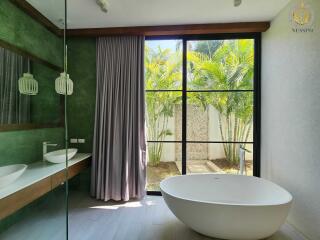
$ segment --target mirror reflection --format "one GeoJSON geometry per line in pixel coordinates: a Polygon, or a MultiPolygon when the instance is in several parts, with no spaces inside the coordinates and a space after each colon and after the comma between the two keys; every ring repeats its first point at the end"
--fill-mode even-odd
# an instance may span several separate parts
{"type": "Polygon", "coordinates": [[[27,57],[21,55],[11,50],[1,47],[0,48],[0,125],[5,125],[38,124],[58,124],[61,120],[60,112],[61,103],[61,99],[60,95],[56,93],[55,86],[55,79],[61,74],[57,71],[45,65],[31,60],[27,57]]]}

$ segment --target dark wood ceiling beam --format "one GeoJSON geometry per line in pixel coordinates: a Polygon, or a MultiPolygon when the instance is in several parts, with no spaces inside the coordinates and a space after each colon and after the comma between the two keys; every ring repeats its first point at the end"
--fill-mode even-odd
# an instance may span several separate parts
{"type": "Polygon", "coordinates": [[[58,27],[47,18],[41,13],[36,9],[29,3],[25,0],[11,0],[11,2],[26,13],[30,16],[35,20],[41,24],[50,31],[56,35],[60,37],[63,36],[63,30],[58,28],[58,27]]]}
{"type": "Polygon", "coordinates": [[[95,37],[99,36],[122,35],[142,35],[146,36],[181,35],[211,34],[228,33],[253,33],[264,32],[268,30],[270,26],[270,22],[244,22],[240,23],[229,23],[207,24],[176,25],[158,26],[150,26],[128,27],[101,28],[75,29],[67,29],[67,36],[80,37],[95,37]]]}

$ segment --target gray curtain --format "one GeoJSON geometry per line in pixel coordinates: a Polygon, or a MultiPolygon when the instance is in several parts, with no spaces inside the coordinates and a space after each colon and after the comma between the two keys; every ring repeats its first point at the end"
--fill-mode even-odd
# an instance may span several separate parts
{"type": "Polygon", "coordinates": [[[18,82],[19,78],[24,74],[22,73],[28,72],[30,63],[28,59],[6,49],[0,47],[0,124],[13,124],[30,123],[30,110],[31,106],[30,101],[30,96],[23,95],[19,94],[18,87],[18,82]]]}
{"type": "Polygon", "coordinates": [[[144,72],[144,37],[140,36],[123,36],[119,37],[97,38],[97,82],[95,126],[93,150],[93,154],[91,188],[91,193],[95,198],[106,201],[111,199],[118,201],[120,200],[127,201],[132,198],[141,198],[145,195],[146,175],[146,150],[145,127],[144,72]]]}

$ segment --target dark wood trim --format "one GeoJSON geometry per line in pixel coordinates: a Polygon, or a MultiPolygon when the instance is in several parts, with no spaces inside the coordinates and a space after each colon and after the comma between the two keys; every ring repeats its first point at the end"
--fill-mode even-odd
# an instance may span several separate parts
{"type": "Polygon", "coordinates": [[[0,132],[10,131],[14,131],[31,130],[35,129],[52,128],[62,128],[64,127],[63,124],[59,123],[55,124],[35,124],[29,123],[31,124],[1,124],[0,127],[0,132]]]}
{"type": "Polygon", "coordinates": [[[104,28],[76,29],[67,29],[67,36],[74,37],[92,37],[114,35],[133,35],[156,36],[186,35],[205,34],[232,33],[253,33],[264,32],[268,30],[270,26],[270,22],[244,22],[240,23],[228,23],[206,24],[177,25],[157,26],[124,27],[104,28]]]}
{"type": "Polygon", "coordinates": [[[59,121],[61,122],[57,123],[53,123],[39,124],[28,123],[24,124],[0,124],[0,132],[20,131],[32,130],[37,129],[56,128],[64,128],[64,122],[59,121]]]}
{"type": "Polygon", "coordinates": [[[68,166],[68,170],[65,169],[51,176],[51,189],[53,189],[65,183],[67,178],[70,179],[74,177],[86,169],[90,167],[91,159],[91,157],[89,157],[89,158],[79,162],[69,167],[68,166]],[[67,172],[68,174],[68,175],[66,174],[67,172]]]}
{"type": "Polygon", "coordinates": [[[42,14],[29,3],[25,0],[10,0],[12,3],[22,10],[27,14],[33,18],[33,19],[41,24],[47,29],[51,32],[60,37],[64,36],[63,35],[63,30],[58,28],[58,27],[42,14]]]}
{"type": "Polygon", "coordinates": [[[2,47],[6,49],[8,49],[14,52],[30,59],[36,62],[44,65],[54,70],[60,72],[58,73],[63,72],[63,68],[49,62],[23,49],[12,44],[6,42],[0,39],[0,47],[2,47]]]}
{"type": "Polygon", "coordinates": [[[16,131],[29,130],[37,129],[52,128],[63,128],[65,127],[64,123],[65,125],[65,97],[64,95],[60,95],[60,108],[59,110],[60,114],[60,118],[58,123],[35,124],[34,123],[18,124],[0,124],[0,132],[16,131]]]}
{"type": "MultiPolygon", "coordinates": [[[[60,118],[58,123],[48,124],[34,124],[30,123],[24,124],[0,124],[0,132],[5,131],[32,130],[30,129],[52,128],[64,127],[64,95],[60,95],[60,118]]],[[[4,48],[21,55],[34,61],[35,62],[42,64],[58,72],[58,73],[63,72],[63,68],[53,64],[36,56],[35,55],[28,52],[21,48],[15,46],[2,40],[0,40],[0,47],[4,48]]]]}
{"type": "Polygon", "coordinates": [[[46,193],[51,191],[51,177],[47,177],[47,178],[37,182],[32,185],[27,187],[0,200],[0,220],[1,220],[10,215],[14,213],[23,207],[27,205],[46,194],[46,193]]]}

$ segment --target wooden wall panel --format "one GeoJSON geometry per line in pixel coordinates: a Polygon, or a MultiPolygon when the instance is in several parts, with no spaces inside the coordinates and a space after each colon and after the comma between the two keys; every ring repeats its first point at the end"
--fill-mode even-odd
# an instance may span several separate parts
{"type": "MultiPolygon", "coordinates": [[[[0,220],[10,215],[32,202],[64,183],[66,179],[66,170],[63,170],[57,173],[56,173],[51,176],[37,182],[19,191],[0,200],[0,220]]],[[[87,159],[82,161],[68,168],[68,179],[70,179],[77,175],[90,166],[91,157],[87,159]]]]}
{"type": "Polygon", "coordinates": [[[13,194],[5,198],[0,200],[0,220],[12,214],[23,207],[30,203],[39,198],[48,192],[51,191],[51,179],[52,178],[48,177],[32,185],[13,194]]]}
{"type": "Polygon", "coordinates": [[[99,36],[122,35],[133,35],[156,36],[185,35],[211,34],[234,33],[247,33],[264,32],[268,30],[270,26],[270,22],[245,22],[241,23],[230,23],[208,24],[179,25],[157,26],[130,27],[108,28],[101,28],[79,29],[71,29],[67,30],[67,36],[72,37],[72,36],[79,37],[95,37],[99,36]]]}

